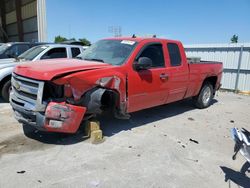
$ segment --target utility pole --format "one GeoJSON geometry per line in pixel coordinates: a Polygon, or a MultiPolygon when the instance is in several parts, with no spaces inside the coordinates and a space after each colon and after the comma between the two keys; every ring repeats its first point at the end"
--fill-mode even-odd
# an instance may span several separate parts
{"type": "Polygon", "coordinates": [[[120,26],[109,26],[108,28],[108,32],[113,34],[114,37],[121,37],[122,35],[122,27],[120,26]]]}

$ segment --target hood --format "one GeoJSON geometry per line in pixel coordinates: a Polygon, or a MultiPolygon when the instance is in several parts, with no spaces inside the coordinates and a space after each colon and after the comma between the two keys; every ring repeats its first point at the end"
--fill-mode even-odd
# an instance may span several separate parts
{"type": "Polygon", "coordinates": [[[54,59],[52,60],[43,60],[37,61],[30,63],[23,63],[19,65],[16,66],[14,72],[19,75],[39,80],[51,80],[56,76],[62,75],[67,73],[81,71],[97,69],[104,68],[112,65],[110,65],[105,63],[92,61],[79,60],[75,59],[54,59]]]}

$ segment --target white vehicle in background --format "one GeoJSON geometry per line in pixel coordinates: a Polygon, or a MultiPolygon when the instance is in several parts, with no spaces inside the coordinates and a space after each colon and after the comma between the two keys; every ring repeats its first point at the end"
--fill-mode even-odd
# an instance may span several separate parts
{"type": "Polygon", "coordinates": [[[17,57],[17,58],[7,62],[1,62],[0,60],[0,96],[4,99],[7,103],[9,99],[9,95],[11,87],[11,75],[13,70],[16,65],[23,62],[41,60],[45,59],[64,58],[74,58],[80,54],[85,50],[83,46],[78,45],[58,44],[44,44],[46,45],[42,45],[36,46],[26,51],[22,54],[17,57]]]}

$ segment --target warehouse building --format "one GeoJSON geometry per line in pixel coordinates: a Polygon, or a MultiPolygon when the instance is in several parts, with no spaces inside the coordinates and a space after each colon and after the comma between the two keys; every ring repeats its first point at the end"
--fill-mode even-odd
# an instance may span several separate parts
{"type": "Polygon", "coordinates": [[[40,42],[44,42],[47,40],[46,27],[46,9],[45,0],[0,0],[0,42],[35,42],[39,41],[40,42]]]}

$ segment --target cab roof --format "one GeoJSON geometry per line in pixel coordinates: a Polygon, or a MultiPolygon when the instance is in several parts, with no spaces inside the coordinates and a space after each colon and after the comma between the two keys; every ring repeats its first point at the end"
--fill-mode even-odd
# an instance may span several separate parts
{"type": "Polygon", "coordinates": [[[158,40],[168,41],[166,42],[171,42],[180,43],[180,41],[176,40],[167,39],[152,37],[113,37],[109,38],[106,38],[106,40],[128,40],[132,41],[139,42],[146,40],[151,40],[149,41],[155,40],[160,41],[158,40]]]}

